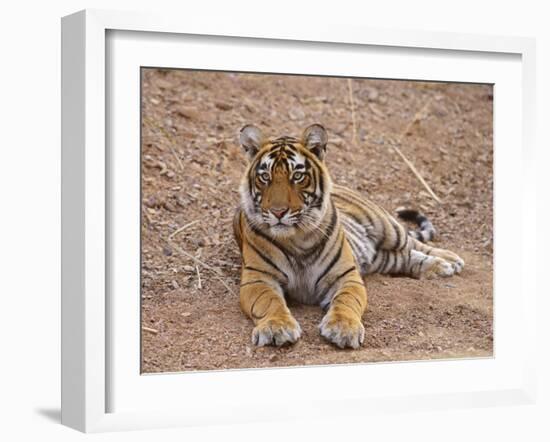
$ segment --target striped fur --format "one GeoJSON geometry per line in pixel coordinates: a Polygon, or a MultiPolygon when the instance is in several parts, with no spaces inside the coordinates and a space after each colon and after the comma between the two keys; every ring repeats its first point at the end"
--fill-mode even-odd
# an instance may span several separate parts
{"type": "Polygon", "coordinates": [[[420,229],[413,231],[409,231],[409,234],[420,241],[425,243],[432,240],[436,234],[436,231],[432,224],[424,215],[419,212],[415,210],[407,209],[398,209],[397,212],[398,217],[402,220],[417,224],[420,229]]]}
{"type": "Polygon", "coordinates": [[[346,187],[334,185],[323,161],[327,140],[326,132],[321,125],[312,125],[305,130],[301,138],[283,137],[265,140],[257,127],[245,126],[241,131],[241,143],[250,161],[240,187],[241,203],[234,217],[234,232],[242,254],[242,269],[240,293],[241,308],[255,323],[252,338],[255,345],[280,345],[297,342],[302,331],[286,305],[285,297],[302,303],[319,305],[327,312],[319,325],[321,334],[336,346],[357,348],[363,343],[364,331],[361,318],[367,306],[367,295],[363,280],[364,275],[375,273],[401,274],[416,277],[450,276],[463,270],[464,262],[455,253],[425,245],[424,241],[432,239],[435,229],[423,215],[412,211],[403,211],[398,214],[406,220],[416,222],[421,230],[410,232],[385,210],[346,187]]]}

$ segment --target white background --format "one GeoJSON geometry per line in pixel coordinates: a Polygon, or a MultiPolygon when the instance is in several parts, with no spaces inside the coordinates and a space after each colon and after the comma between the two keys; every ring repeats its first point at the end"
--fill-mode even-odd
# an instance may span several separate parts
{"type": "MultiPolygon", "coordinates": [[[[524,342],[529,333],[528,327],[518,328],[518,299],[513,296],[524,286],[517,276],[517,265],[507,257],[521,255],[520,242],[510,244],[504,235],[518,227],[517,218],[507,216],[509,202],[521,200],[520,186],[508,178],[521,160],[521,129],[517,122],[521,120],[521,66],[519,57],[445,53],[438,51],[409,51],[383,50],[354,46],[343,51],[336,45],[254,43],[239,40],[229,43],[215,39],[164,38],[150,33],[145,37],[117,31],[110,34],[109,53],[110,113],[111,223],[111,353],[109,412],[160,410],[175,411],[189,417],[206,413],[214,420],[229,413],[223,399],[239,396],[239,402],[233,401],[230,416],[238,406],[247,413],[249,421],[260,420],[262,415],[275,419],[282,410],[306,413],[306,409],[324,408],[324,401],[358,397],[366,408],[381,404],[380,397],[403,396],[402,404],[408,396],[508,389],[520,387],[525,350],[524,342]],[[426,364],[379,364],[282,370],[243,370],[173,376],[140,376],[140,340],[137,331],[140,327],[139,276],[140,197],[139,150],[140,139],[139,66],[158,66],[245,71],[276,72],[284,67],[285,72],[382,78],[417,78],[437,80],[495,83],[494,125],[498,147],[496,151],[495,178],[497,185],[495,196],[495,250],[506,250],[506,255],[496,255],[494,285],[496,296],[495,358],[481,361],[443,361],[426,364]],[[185,396],[196,398],[192,401],[181,401],[185,396]],[[294,402],[282,407],[290,397],[294,402]]],[[[342,416],[357,407],[341,403],[342,416]]]]}
{"type": "MultiPolygon", "coordinates": [[[[0,323],[0,437],[4,440],[83,440],[86,436],[99,440],[295,440],[299,439],[414,440],[545,440],[549,438],[550,393],[549,324],[545,313],[550,305],[547,297],[539,300],[540,396],[538,405],[531,406],[370,416],[361,420],[306,421],[178,430],[167,430],[85,436],[59,425],[60,285],[60,17],[83,8],[111,8],[131,10],[168,10],[174,13],[242,17],[252,20],[318,21],[320,26],[331,22],[376,27],[516,35],[537,37],[538,115],[538,144],[541,151],[550,147],[547,125],[550,120],[550,87],[543,81],[550,78],[550,31],[543,1],[502,2],[465,0],[445,4],[441,1],[355,2],[342,0],[302,2],[280,0],[273,2],[218,1],[182,2],[128,0],[35,2],[22,0],[3,5],[0,20],[2,67],[0,71],[0,167],[0,233],[0,277],[1,312],[0,323]]],[[[532,257],[541,275],[548,260],[541,251],[549,245],[545,227],[549,215],[546,205],[539,213],[539,257],[532,257]]],[[[546,198],[548,154],[539,157],[540,202],[546,198]]],[[[539,293],[549,293],[547,281],[539,281],[539,293]]]]}

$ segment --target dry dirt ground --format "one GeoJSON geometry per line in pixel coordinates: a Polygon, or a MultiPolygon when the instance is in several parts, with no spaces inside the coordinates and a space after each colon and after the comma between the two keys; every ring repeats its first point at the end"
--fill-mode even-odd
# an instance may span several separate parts
{"type": "Polygon", "coordinates": [[[484,85],[450,84],[418,82],[326,78],[146,69],[142,71],[142,371],[147,373],[234,368],[491,356],[493,351],[492,239],[493,211],[492,86],[484,85]],[[238,131],[245,123],[254,123],[271,135],[299,135],[304,128],[315,121],[326,125],[330,138],[326,160],[334,181],[355,189],[391,211],[400,206],[420,207],[431,219],[439,233],[435,244],[459,253],[467,263],[462,274],[449,279],[418,280],[377,275],[366,279],[370,307],[362,319],[366,330],[364,347],[357,350],[339,350],[322,339],[317,328],[323,314],[320,307],[289,305],[304,332],[296,346],[255,348],[251,343],[252,322],[240,312],[238,298],[240,259],[232,234],[231,220],[238,201],[238,183],[247,163],[236,138],[238,131]],[[391,145],[400,142],[402,152],[408,157],[443,202],[438,206],[391,145]],[[350,85],[355,113],[355,132],[351,110],[350,85]]]}

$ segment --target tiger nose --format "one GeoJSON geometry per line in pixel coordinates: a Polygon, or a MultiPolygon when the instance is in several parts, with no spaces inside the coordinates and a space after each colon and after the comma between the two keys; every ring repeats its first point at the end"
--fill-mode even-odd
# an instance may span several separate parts
{"type": "Polygon", "coordinates": [[[279,219],[280,219],[287,213],[288,209],[288,207],[283,207],[285,208],[271,208],[270,210],[273,215],[279,219]]]}

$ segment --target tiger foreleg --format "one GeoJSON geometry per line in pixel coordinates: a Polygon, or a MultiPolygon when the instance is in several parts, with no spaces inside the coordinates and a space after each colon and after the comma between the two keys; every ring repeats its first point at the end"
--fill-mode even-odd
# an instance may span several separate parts
{"type": "Polygon", "coordinates": [[[357,271],[356,275],[352,276],[349,281],[343,283],[332,299],[327,312],[319,326],[321,335],[334,344],[341,348],[351,347],[352,348],[358,348],[363,344],[364,338],[364,327],[362,323],[362,316],[367,306],[367,296],[366,289],[363,283],[356,280],[360,278],[357,271]]]}
{"type": "Polygon", "coordinates": [[[273,345],[280,346],[286,344],[293,344],[301,337],[301,329],[298,323],[294,318],[287,306],[283,296],[273,285],[267,282],[251,280],[241,285],[240,294],[240,303],[242,311],[253,320],[255,327],[252,333],[252,340],[253,344],[258,346],[273,345]]]}

